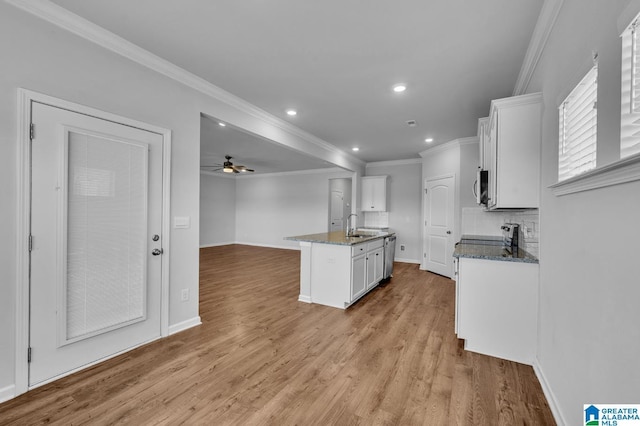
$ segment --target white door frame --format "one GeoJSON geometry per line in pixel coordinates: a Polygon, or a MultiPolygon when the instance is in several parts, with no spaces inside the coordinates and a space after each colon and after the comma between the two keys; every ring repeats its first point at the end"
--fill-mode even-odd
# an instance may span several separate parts
{"type": "Polygon", "coordinates": [[[456,235],[457,229],[456,213],[457,207],[456,174],[444,174],[446,175],[430,176],[423,179],[422,192],[422,239],[423,255],[420,266],[420,270],[426,270],[426,255],[428,251],[426,227],[427,213],[424,208],[426,199],[426,193],[427,183],[430,181],[449,178],[453,178],[454,214],[454,219],[453,223],[454,231],[453,235],[456,235]]]}
{"type": "Polygon", "coordinates": [[[27,357],[29,337],[29,261],[30,203],[31,174],[30,169],[31,160],[30,139],[31,107],[33,101],[133,127],[158,134],[163,137],[163,152],[162,177],[163,181],[162,208],[163,257],[161,275],[161,338],[169,335],[169,275],[170,253],[170,189],[171,131],[166,129],[78,104],[28,90],[18,88],[17,138],[18,144],[17,175],[18,186],[17,195],[17,240],[16,253],[18,266],[15,290],[15,386],[14,397],[30,390],[28,383],[29,366],[27,357]]]}

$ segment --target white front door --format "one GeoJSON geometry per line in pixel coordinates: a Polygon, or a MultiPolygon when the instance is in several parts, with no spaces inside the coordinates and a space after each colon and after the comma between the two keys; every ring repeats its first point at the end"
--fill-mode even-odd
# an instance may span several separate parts
{"type": "Polygon", "coordinates": [[[331,190],[330,209],[330,232],[337,231],[341,231],[345,229],[343,225],[344,221],[344,201],[343,192],[338,190],[331,190]]]}
{"type": "Polygon", "coordinates": [[[161,333],[162,161],[162,135],[94,117],[34,102],[32,106],[32,121],[35,131],[32,146],[31,236],[30,324],[29,341],[31,360],[29,366],[29,387],[39,385],[123,351],[159,337],[161,333]]]}
{"type": "Polygon", "coordinates": [[[453,256],[454,206],[455,180],[454,176],[426,179],[425,188],[424,210],[425,218],[425,244],[424,269],[449,277],[453,276],[453,256]]]}

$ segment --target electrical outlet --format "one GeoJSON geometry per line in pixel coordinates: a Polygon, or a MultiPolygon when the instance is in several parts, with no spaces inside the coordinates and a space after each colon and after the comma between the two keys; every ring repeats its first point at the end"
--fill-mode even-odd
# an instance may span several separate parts
{"type": "Polygon", "coordinates": [[[188,301],[189,299],[189,289],[187,288],[183,289],[182,288],[181,295],[181,301],[188,301]]]}
{"type": "Polygon", "coordinates": [[[403,251],[405,250],[405,245],[400,245],[400,250],[403,251]]]}

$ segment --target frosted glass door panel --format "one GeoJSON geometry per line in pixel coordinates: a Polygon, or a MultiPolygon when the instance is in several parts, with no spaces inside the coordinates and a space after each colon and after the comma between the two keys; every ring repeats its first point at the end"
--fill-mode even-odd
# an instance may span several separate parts
{"type": "Polygon", "coordinates": [[[147,228],[148,146],[140,143],[103,137],[74,130],[67,130],[67,205],[66,226],[66,286],[65,290],[66,318],[64,326],[66,337],[62,344],[69,343],[145,319],[146,312],[147,228]]]}

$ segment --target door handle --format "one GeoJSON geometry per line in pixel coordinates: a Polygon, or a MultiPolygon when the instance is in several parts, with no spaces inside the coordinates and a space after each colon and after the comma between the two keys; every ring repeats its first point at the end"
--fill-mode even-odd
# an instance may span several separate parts
{"type": "Polygon", "coordinates": [[[159,248],[161,249],[155,248],[157,249],[153,249],[151,253],[152,255],[157,256],[163,254],[163,249],[159,248]]]}
{"type": "Polygon", "coordinates": [[[445,232],[448,234],[451,234],[451,231],[449,230],[445,232]]]}

